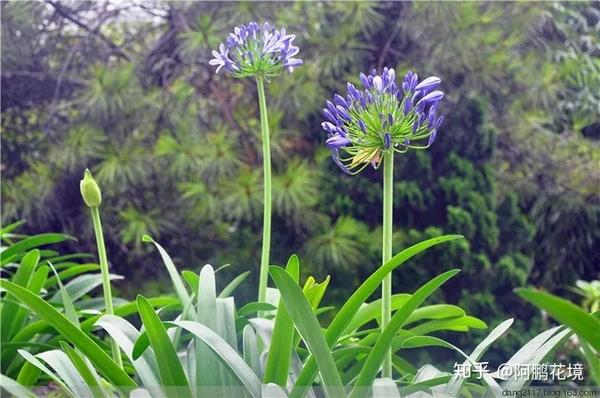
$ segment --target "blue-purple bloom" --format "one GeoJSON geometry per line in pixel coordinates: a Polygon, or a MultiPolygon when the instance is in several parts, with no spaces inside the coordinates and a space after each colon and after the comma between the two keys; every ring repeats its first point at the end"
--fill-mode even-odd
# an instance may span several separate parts
{"type": "Polygon", "coordinates": [[[398,86],[394,69],[385,67],[380,75],[374,70],[368,75],[361,73],[359,77],[363,88],[358,90],[353,84],[347,83],[347,96],[335,94],[332,101],[326,101],[326,106],[323,110],[325,120],[321,125],[327,133],[326,143],[332,152],[333,161],[344,171],[350,174],[356,174],[370,164],[378,168],[383,152],[392,150],[404,154],[409,148],[425,149],[432,145],[443,120],[443,116],[438,115],[438,105],[445,93],[438,89],[441,82],[440,77],[432,76],[419,82],[417,74],[409,71],[398,86]]]}
{"type": "Polygon", "coordinates": [[[292,44],[295,35],[287,34],[284,28],[278,30],[268,22],[260,25],[254,21],[235,28],[233,32],[229,34],[225,43],[221,43],[218,51],[212,51],[214,58],[209,61],[210,65],[217,66],[216,73],[223,69],[235,77],[246,77],[260,75],[267,78],[277,75],[286,69],[290,72],[296,67],[302,64],[302,60],[294,58],[300,50],[292,44]]]}

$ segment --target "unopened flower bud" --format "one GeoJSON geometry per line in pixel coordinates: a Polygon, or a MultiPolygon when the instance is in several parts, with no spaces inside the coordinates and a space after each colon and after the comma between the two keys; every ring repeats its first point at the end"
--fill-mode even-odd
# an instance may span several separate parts
{"type": "Polygon", "coordinates": [[[392,144],[392,141],[391,136],[389,132],[386,132],[384,135],[383,139],[384,143],[384,149],[386,149],[386,150],[390,148],[392,144]]]}
{"type": "Polygon", "coordinates": [[[359,76],[361,82],[365,88],[370,88],[370,83],[368,78],[367,77],[364,73],[360,73],[359,76]]]}
{"type": "Polygon", "coordinates": [[[417,85],[415,89],[418,90],[428,91],[432,90],[437,87],[441,83],[441,79],[439,77],[435,76],[430,76],[417,85]]]}
{"type": "Polygon", "coordinates": [[[325,117],[328,121],[332,123],[336,123],[338,122],[336,117],[335,116],[329,109],[325,108],[323,109],[323,113],[325,117]]]}
{"type": "Polygon", "coordinates": [[[435,103],[442,99],[444,95],[443,91],[437,90],[436,90],[424,96],[421,100],[424,103],[435,103]]]}
{"type": "Polygon", "coordinates": [[[366,134],[367,133],[367,129],[365,123],[360,119],[358,119],[358,122],[357,122],[362,132],[366,134]]]}
{"type": "Polygon", "coordinates": [[[326,143],[329,147],[334,148],[339,148],[347,145],[351,143],[352,142],[348,139],[339,135],[334,135],[326,140],[326,143]]]}
{"type": "Polygon", "coordinates": [[[408,98],[404,101],[403,112],[405,116],[410,112],[412,108],[412,104],[410,100],[408,98]]]}
{"type": "Polygon", "coordinates": [[[346,101],[341,95],[337,94],[334,95],[334,103],[345,108],[348,108],[348,105],[346,101]]]}
{"type": "Polygon", "coordinates": [[[373,79],[373,84],[375,88],[378,92],[382,92],[383,90],[383,82],[381,77],[379,76],[375,76],[373,79]]]}
{"type": "Polygon", "coordinates": [[[351,121],[352,120],[350,115],[344,107],[338,105],[337,108],[339,116],[343,119],[347,121],[351,121]]]}
{"type": "Polygon", "coordinates": [[[437,131],[434,129],[433,129],[428,139],[428,141],[427,146],[431,146],[434,142],[436,137],[437,131]]]}
{"type": "Polygon", "coordinates": [[[102,200],[101,196],[101,192],[99,187],[96,182],[93,178],[89,169],[86,169],[84,173],[84,178],[80,182],[80,189],[82,197],[85,203],[89,207],[96,207],[100,205],[102,200]]]}

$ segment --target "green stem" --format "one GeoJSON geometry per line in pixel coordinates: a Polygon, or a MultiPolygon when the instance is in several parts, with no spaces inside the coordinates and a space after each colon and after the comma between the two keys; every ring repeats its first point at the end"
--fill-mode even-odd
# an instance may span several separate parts
{"type": "MultiPolygon", "coordinates": [[[[106,313],[112,315],[114,314],[111,287],[109,275],[109,270],[103,234],[99,210],[98,206],[90,207],[93,221],[99,259],[101,271],[103,288],[103,293],[105,301],[106,313]]],[[[118,345],[113,339],[109,337],[113,358],[119,367],[123,368],[121,353],[118,345]]]]}
{"type": "Polygon", "coordinates": [[[266,302],[266,298],[271,234],[271,166],[270,141],[268,119],[264,85],[264,80],[262,76],[257,76],[256,81],[258,95],[260,115],[263,149],[263,183],[264,189],[263,212],[263,236],[260,268],[258,302],[266,302]]]}
{"type": "MultiPolygon", "coordinates": [[[[388,263],[392,256],[392,241],[393,219],[393,170],[394,152],[391,150],[383,154],[383,172],[384,176],[383,183],[383,232],[382,255],[382,264],[388,263]]],[[[383,281],[382,288],[382,320],[381,327],[383,331],[390,321],[391,317],[392,278],[392,276],[390,272],[383,281]]],[[[392,377],[392,354],[391,350],[387,352],[382,365],[382,377],[392,377]]]]}

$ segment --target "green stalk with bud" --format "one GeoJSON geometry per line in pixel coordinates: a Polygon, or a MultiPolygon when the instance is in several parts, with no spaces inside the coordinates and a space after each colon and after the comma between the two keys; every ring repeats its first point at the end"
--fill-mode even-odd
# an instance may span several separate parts
{"type": "MultiPolygon", "coordinates": [[[[106,313],[112,315],[114,314],[112,295],[108,264],[104,239],[99,209],[102,199],[100,189],[88,168],[84,173],[84,177],[80,182],[80,189],[82,197],[86,205],[90,208],[94,229],[102,278],[103,294],[105,302],[106,313]]],[[[120,349],[118,345],[113,339],[109,337],[111,346],[112,356],[119,367],[123,367],[120,349]]]]}

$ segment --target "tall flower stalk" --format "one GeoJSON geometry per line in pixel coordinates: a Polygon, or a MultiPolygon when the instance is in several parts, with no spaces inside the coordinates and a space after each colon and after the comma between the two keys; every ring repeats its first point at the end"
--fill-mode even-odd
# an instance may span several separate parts
{"type": "MultiPolygon", "coordinates": [[[[102,278],[103,293],[105,304],[105,309],[107,314],[113,315],[114,311],[109,271],[105,245],[99,209],[101,202],[101,192],[97,184],[93,178],[90,171],[87,168],[84,173],[84,177],[80,183],[80,188],[81,194],[86,205],[90,208],[91,212],[95,235],[102,278]]],[[[118,344],[109,336],[111,346],[112,356],[119,367],[123,368],[121,353],[118,344]]]]}
{"type": "MultiPolygon", "coordinates": [[[[393,178],[394,156],[394,151],[387,151],[383,156],[383,225],[382,248],[382,265],[388,262],[392,256],[393,211],[393,178]]],[[[382,329],[390,322],[391,316],[392,276],[388,272],[382,283],[382,329]]],[[[391,351],[387,353],[382,366],[382,377],[392,377],[392,361],[391,351]]]]}
{"type": "Polygon", "coordinates": [[[263,76],[257,76],[256,81],[258,96],[261,125],[263,157],[263,190],[263,237],[261,253],[261,259],[259,279],[259,285],[258,302],[266,302],[266,296],[270,250],[271,232],[271,198],[272,194],[271,173],[270,138],[268,118],[263,76]]]}
{"type": "MultiPolygon", "coordinates": [[[[325,120],[321,125],[327,133],[326,145],[330,148],[334,162],[346,173],[355,175],[371,164],[377,170],[383,161],[383,212],[382,265],[392,258],[394,153],[406,153],[410,149],[426,149],[432,145],[444,117],[437,114],[438,104],[445,94],[441,91],[436,89],[442,81],[436,76],[428,77],[419,83],[417,75],[409,71],[404,77],[400,86],[396,85],[395,70],[385,67],[380,75],[375,69],[368,75],[361,73],[359,77],[363,88],[357,89],[353,84],[347,83],[347,96],[335,94],[332,101],[327,101],[323,112],[325,120]]],[[[392,276],[388,274],[382,283],[382,331],[387,326],[391,318],[392,276]]],[[[390,350],[385,357],[382,368],[382,377],[392,377],[392,354],[390,350]]]]}
{"type": "Polygon", "coordinates": [[[216,73],[223,69],[232,76],[238,78],[254,77],[256,81],[261,125],[262,140],[264,187],[263,220],[263,236],[260,267],[258,301],[266,302],[271,235],[271,207],[272,203],[270,138],[265,90],[265,83],[285,70],[292,72],[295,67],[301,65],[302,61],[294,57],[300,50],[292,44],[295,36],[286,33],[285,29],[277,29],[267,22],[261,25],[255,22],[251,22],[235,28],[229,35],[225,43],[221,43],[218,51],[212,51],[214,58],[209,61],[210,65],[217,66],[216,73]]]}

